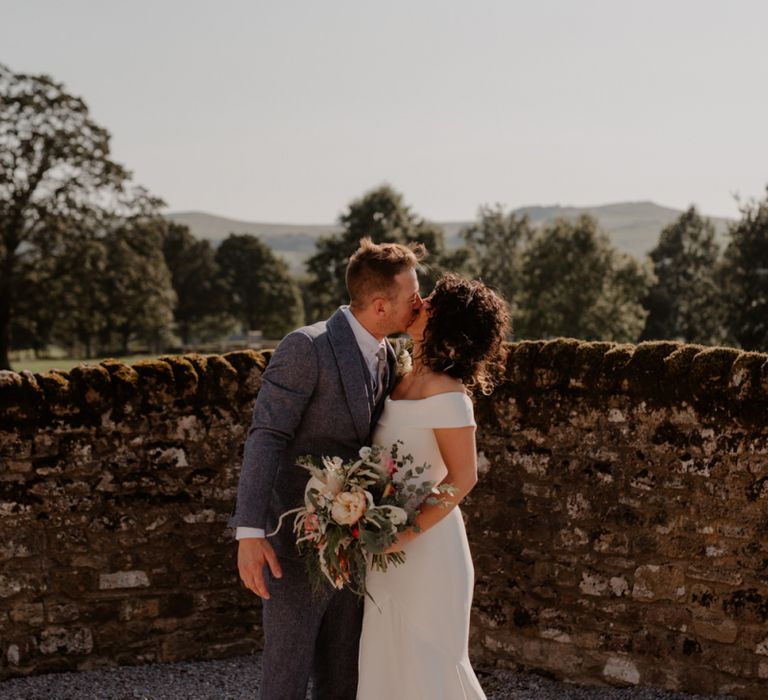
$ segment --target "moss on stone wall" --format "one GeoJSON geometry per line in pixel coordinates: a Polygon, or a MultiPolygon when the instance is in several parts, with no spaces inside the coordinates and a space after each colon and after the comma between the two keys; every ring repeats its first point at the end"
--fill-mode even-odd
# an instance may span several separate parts
{"type": "MultiPolygon", "coordinates": [[[[580,393],[588,400],[611,394],[627,394],[652,403],[687,402],[701,409],[748,420],[752,406],[761,409],[768,396],[768,355],[725,348],[697,346],[665,341],[640,343],[636,345],[581,341],[563,338],[547,341],[524,341],[510,344],[506,378],[520,392],[563,391],[580,393]]],[[[192,354],[140,361],[130,366],[115,359],[104,360],[98,365],[81,365],[68,372],[55,371],[42,374],[0,372],[0,406],[6,427],[56,419],[88,420],[110,408],[120,414],[125,404],[155,411],[176,403],[203,403],[222,404],[254,397],[272,351],[243,350],[220,356],[192,354]]]]}
{"type": "Polygon", "coordinates": [[[229,353],[222,356],[193,354],[182,356],[166,356],[152,360],[144,360],[128,365],[117,359],[107,359],[96,365],[82,364],[67,372],[57,370],[36,374],[28,372],[0,372],[0,425],[4,430],[40,428],[56,422],[82,425],[97,424],[105,413],[111,413],[114,419],[137,412],[158,412],[173,406],[210,404],[227,405],[235,401],[253,400],[258,391],[261,375],[272,353],[247,350],[229,353]]]}

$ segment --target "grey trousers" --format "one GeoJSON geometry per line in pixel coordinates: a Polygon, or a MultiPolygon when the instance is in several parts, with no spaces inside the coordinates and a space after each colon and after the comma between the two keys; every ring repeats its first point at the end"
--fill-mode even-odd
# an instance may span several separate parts
{"type": "Polygon", "coordinates": [[[313,699],[318,700],[355,700],[357,691],[359,642],[362,622],[363,600],[347,590],[336,590],[328,584],[314,593],[307,577],[305,563],[300,559],[280,557],[283,576],[280,580],[272,577],[267,567],[267,585],[271,597],[263,603],[263,624],[265,639],[260,700],[305,700],[309,676],[313,681],[313,699]]]}

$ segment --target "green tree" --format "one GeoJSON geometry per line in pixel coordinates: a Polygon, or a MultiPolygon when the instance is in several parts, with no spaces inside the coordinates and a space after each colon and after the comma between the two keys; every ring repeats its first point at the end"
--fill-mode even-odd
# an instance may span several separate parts
{"type": "Polygon", "coordinates": [[[425,275],[421,275],[422,289],[429,289],[437,278],[446,270],[461,272],[467,266],[469,258],[468,251],[461,249],[449,253],[445,248],[443,231],[439,227],[416,216],[404,202],[402,195],[388,186],[381,186],[354,200],[340,217],[339,221],[343,228],[342,233],[320,239],[317,244],[317,252],[306,262],[310,280],[306,287],[306,298],[311,300],[311,306],[307,310],[308,317],[313,321],[328,317],[339,305],[349,301],[345,283],[345,272],[349,258],[359,246],[360,239],[367,236],[377,243],[402,243],[419,242],[425,244],[430,255],[425,275]]]}
{"type": "Polygon", "coordinates": [[[724,316],[721,291],[718,279],[719,248],[715,238],[715,229],[711,221],[700,216],[695,207],[691,207],[676,220],[662,230],[658,244],[650,253],[656,281],[650,290],[644,304],[649,313],[643,335],[643,339],[675,339],[690,343],[717,344],[724,339],[724,316]]]}
{"type": "Polygon", "coordinates": [[[741,219],[730,228],[730,240],[725,250],[722,274],[722,283],[726,301],[727,326],[733,340],[746,350],[759,351],[768,351],[768,194],[764,200],[749,202],[741,207],[741,219]]]}
{"type": "Polygon", "coordinates": [[[39,290],[45,293],[45,304],[38,310],[29,309],[25,316],[39,323],[51,322],[48,340],[67,349],[71,356],[92,357],[104,353],[129,353],[131,342],[138,342],[154,351],[164,350],[171,341],[172,313],[175,296],[160,246],[164,223],[160,219],[125,221],[103,235],[82,234],[66,237],[55,251],[44,257],[43,273],[36,284],[25,294],[24,301],[40,300],[39,290]]]}
{"type": "Polygon", "coordinates": [[[164,222],[155,220],[151,222],[127,222],[111,231],[104,238],[107,258],[106,283],[107,322],[102,335],[102,346],[116,346],[122,354],[128,354],[132,341],[137,341],[154,352],[161,352],[172,340],[173,310],[176,303],[176,295],[172,286],[171,275],[165,262],[162,247],[164,222]]]}
{"type": "Polygon", "coordinates": [[[480,206],[477,222],[462,230],[460,234],[471,254],[475,274],[487,284],[501,293],[509,303],[511,311],[514,315],[516,308],[516,300],[519,294],[520,270],[523,251],[533,238],[534,232],[526,215],[517,216],[514,212],[505,213],[503,207],[498,204],[494,206],[480,206]]]}
{"type": "Polygon", "coordinates": [[[52,342],[52,331],[58,312],[56,303],[60,297],[55,284],[56,278],[56,258],[48,255],[41,255],[39,250],[36,255],[23,255],[18,258],[16,270],[16,289],[24,291],[15,296],[14,312],[11,318],[11,349],[33,349],[36,356],[40,356],[52,342]]]}
{"type": "Polygon", "coordinates": [[[208,241],[195,238],[186,226],[169,222],[163,236],[163,252],[166,264],[170,270],[172,282],[177,298],[174,314],[176,331],[185,347],[194,341],[203,342],[214,340],[234,330],[237,325],[237,319],[227,307],[230,297],[218,265],[215,251],[208,241]]]}
{"type": "Polygon", "coordinates": [[[10,326],[11,350],[33,350],[36,357],[40,357],[52,342],[51,332],[53,321],[49,299],[50,290],[40,279],[36,274],[30,277],[19,274],[17,278],[19,288],[23,290],[15,306],[10,326]]]}
{"type": "Polygon", "coordinates": [[[110,158],[109,133],[91,119],[83,100],[67,93],[62,85],[48,77],[16,74],[0,63],[0,369],[10,368],[11,325],[24,293],[21,284],[25,277],[26,260],[41,259],[40,249],[55,249],[57,242],[83,231],[102,231],[108,228],[107,219],[153,214],[159,203],[139,188],[131,188],[129,173],[110,158]]]}
{"type": "Polygon", "coordinates": [[[229,308],[233,309],[245,330],[261,330],[265,337],[276,339],[304,323],[303,307],[299,286],[290,274],[288,266],[272,252],[270,248],[255,236],[247,234],[230,234],[220,245],[216,252],[216,260],[230,295],[229,308]]]}
{"type": "Polygon", "coordinates": [[[97,345],[107,329],[111,312],[107,290],[108,278],[110,273],[107,246],[104,239],[88,236],[68,238],[59,255],[51,258],[53,267],[48,286],[51,306],[55,313],[52,325],[52,341],[69,349],[69,354],[89,358],[96,354],[97,345]]]}
{"type": "Polygon", "coordinates": [[[560,220],[538,232],[523,252],[520,271],[519,311],[514,322],[517,336],[523,338],[547,338],[563,336],[592,340],[636,341],[642,331],[647,313],[640,303],[652,282],[652,275],[630,256],[616,251],[605,234],[598,231],[597,222],[591,217],[583,216],[574,222],[560,220]]]}

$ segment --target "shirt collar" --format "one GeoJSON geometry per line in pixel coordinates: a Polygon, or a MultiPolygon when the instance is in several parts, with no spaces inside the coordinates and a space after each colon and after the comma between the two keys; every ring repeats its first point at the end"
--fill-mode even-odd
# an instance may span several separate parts
{"type": "Polygon", "coordinates": [[[348,305],[340,307],[351,328],[358,344],[364,355],[368,357],[376,355],[380,347],[385,347],[385,338],[380,342],[366,329],[361,324],[354,315],[348,305]]]}

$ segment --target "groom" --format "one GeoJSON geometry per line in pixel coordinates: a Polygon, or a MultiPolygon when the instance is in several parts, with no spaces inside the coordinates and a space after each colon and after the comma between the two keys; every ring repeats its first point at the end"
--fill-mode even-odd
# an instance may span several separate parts
{"type": "Polygon", "coordinates": [[[345,277],[351,305],[340,307],[328,320],[293,331],[281,341],[265,371],[247,435],[235,509],[228,525],[237,528],[239,573],[244,585],[262,598],[265,640],[261,700],[304,700],[309,676],[313,676],[314,698],[355,699],[357,686],[358,647],[362,618],[362,601],[353,593],[326,585],[317,593],[312,590],[303,561],[297,555],[291,521],[286,520],[278,533],[270,537],[281,514],[302,504],[308,473],[296,464],[297,458],[307,454],[337,456],[345,460],[356,457],[361,446],[367,445],[396,377],[394,353],[385,337],[406,330],[421,306],[416,270],[425,253],[424,245],[376,244],[366,237],[349,260],[345,277]]]}

